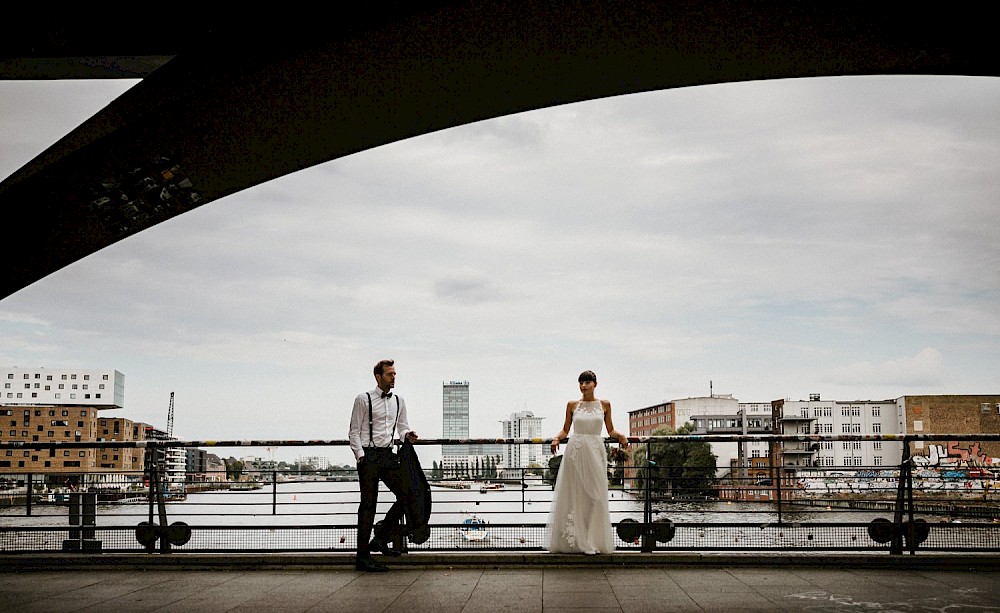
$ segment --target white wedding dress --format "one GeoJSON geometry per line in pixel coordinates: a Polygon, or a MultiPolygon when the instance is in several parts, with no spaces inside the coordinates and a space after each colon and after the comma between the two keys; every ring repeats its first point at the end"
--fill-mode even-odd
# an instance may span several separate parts
{"type": "Polygon", "coordinates": [[[552,505],[548,519],[549,551],[555,553],[610,553],[614,551],[614,541],[609,511],[608,494],[607,456],[603,439],[604,415],[600,400],[579,402],[573,412],[572,429],[557,476],[552,505]]]}

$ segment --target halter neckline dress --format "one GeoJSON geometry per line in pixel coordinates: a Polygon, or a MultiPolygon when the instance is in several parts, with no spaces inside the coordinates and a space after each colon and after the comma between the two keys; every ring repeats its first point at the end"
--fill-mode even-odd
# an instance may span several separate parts
{"type": "Polygon", "coordinates": [[[603,439],[604,413],[600,400],[578,402],[572,417],[572,429],[557,476],[553,500],[548,520],[549,538],[549,551],[555,553],[612,553],[615,546],[609,511],[608,490],[607,455],[603,439]]]}

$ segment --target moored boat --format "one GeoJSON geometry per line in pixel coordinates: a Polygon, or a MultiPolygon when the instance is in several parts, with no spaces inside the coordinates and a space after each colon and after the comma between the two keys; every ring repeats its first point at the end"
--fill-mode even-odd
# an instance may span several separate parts
{"type": "Polygon", "coordinates": [[[229,485],[228,489],[231,491],[252,491],[262,489],[262,487],[259,483],[255,482],[237,482],[229,485]]]}
{"type": "Polygon", "coordinates": [[[489,537],[489,532],[486,521],[475,515],[465,519],[459,530],[465,540],[472,541],[483,541],[489,537]]]}

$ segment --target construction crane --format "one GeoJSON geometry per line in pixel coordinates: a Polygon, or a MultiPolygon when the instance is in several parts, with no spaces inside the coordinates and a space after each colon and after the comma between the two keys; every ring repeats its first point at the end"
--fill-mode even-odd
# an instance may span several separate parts
{"type": "Polygon", "coordinates": [[[170,392],[170,397],[168,414],[167,423],[167,431],[166,431],[168,439],[172,439],[173,434],[174,416],[174,392],[170,392]]]}
{"type": "MultiPolygon", "coordinates": [[[[183,499],[185,495],[186,471],[186,453],[183,448],[166,448],[163,455],[166,465],[165,469],[166,481],[165,491],[170,499],[183,499]]],[[[174,392],[171,392],[168,413],[166,435],[166,440],[170,441],[175,440],[173,435],[174,423],[174,392]]]]}

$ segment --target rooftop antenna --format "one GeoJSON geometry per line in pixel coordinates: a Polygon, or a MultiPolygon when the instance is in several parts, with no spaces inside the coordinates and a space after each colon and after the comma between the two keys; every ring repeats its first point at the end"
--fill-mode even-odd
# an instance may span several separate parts
{"type": "Polygon", "coordinates": [[[710,397],[714,398],[713,385],[713,383],[711,379],[710,381],[710,397]]]}

